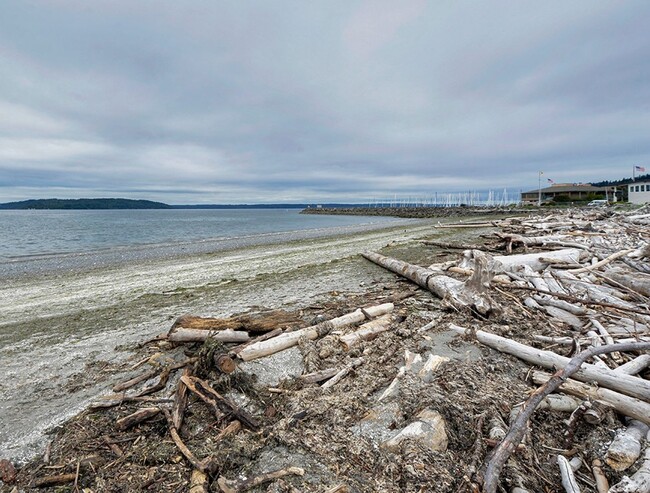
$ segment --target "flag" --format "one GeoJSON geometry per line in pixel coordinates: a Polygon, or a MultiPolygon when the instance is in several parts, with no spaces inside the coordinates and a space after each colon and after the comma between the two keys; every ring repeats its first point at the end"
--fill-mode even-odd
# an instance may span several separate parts
{"type": "Polygon", "coordinates": [[[637,171],[646,172],[645,167],[637,166],[635,166],[635,168],[637,171]]]}
{"type": "Polygon", "coordinates": [[[555,183],[552,179],[548,178],[547,181],[552,184],[555,183]]]}

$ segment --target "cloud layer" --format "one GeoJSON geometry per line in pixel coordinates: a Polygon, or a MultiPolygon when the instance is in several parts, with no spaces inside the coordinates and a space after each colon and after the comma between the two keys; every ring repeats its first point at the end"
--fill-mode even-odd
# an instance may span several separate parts
{"type": "Polygon", "coordinates": [[[647,34],[650,4],[642,1],[552,1],[430,2],[419,0],[189,2],[166,1],[86,0],[4,1],[0,25],[0,202],[29,198],[118,196],[181,203],[360,201],[392,196],[429,196],[436,192],[510,187],[518,190],[535,187],[539,169],[556,182],[594,181],[630,176],[633,164],[650,165],[650,38],[647,34]]]}

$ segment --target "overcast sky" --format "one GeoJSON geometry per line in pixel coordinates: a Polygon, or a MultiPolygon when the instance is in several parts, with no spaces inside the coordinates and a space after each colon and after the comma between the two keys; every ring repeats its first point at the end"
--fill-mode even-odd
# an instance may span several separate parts
{"type": "Polygon", "coordinates": [[[32,198],[129,197],[184,203],[362,201],[382,197],[428,195],[438,192],[510,187],[517,190],[537,187],[538,171],[557,182],[587,182],[631,176],[633,164],[650,167],[650,1],[590,0],[504,1],[422,0],[322,1],[2,0],[0,20],[0,202],[32,198]]]}

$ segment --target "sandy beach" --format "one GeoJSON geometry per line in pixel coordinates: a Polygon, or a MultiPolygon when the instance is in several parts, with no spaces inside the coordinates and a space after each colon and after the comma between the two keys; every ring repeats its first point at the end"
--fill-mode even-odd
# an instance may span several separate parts
{"type": "Polygon", "coordinates": [[[216,245],[201,244],[188,252],[170,251],[161,256],[135,250],[97,255],[92,268],[93,256],[77,256],[71,259],[44,258],[33,275],[15,276],[16,264],[13,272],[7,272],[0,293],[0,359],[5,376],[0,385],[0,413],[3,417],[0,432],[0,457],[22,460],[41,452],[45,441],[43,433],[83,409],[89,401],[108,388],[111,380],[106,369],[128,359],[137,343],[168,330],[174,318],[186,313],[208,316],[223,316],[257,307],[276,308],[299,308],[337,293],[361,293],[366,284],[379,278],[392,279],[391,273],[380,271],[359,257],[361,251],[402,244],[437,234],[429,221],[403,221],[398,225],[336,228],[244,239],[231,239],[216,245]]]}

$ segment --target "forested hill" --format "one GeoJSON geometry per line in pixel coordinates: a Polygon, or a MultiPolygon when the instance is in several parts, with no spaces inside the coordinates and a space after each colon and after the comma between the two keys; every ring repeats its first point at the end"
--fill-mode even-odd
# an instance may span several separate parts
{"type": "Polygon", "coordinates": [[[169,205],[164,203],[145,200],[137,200],[114,198],[101,198],[97,199],[36,199],[0,204],[0,209],[61,209],[69,210],[100,209],[168,209],[173,208],[169,205]]]}
{"type": "Polygon", "coordinates": [[[650,174],[645,174],[645,173],[635,177],[634,181],[633,178],[625,178],[618,180],[613,180],[597,182],[590,183],[594,186],[600,187],[613,186],[620,186],[632,183],[635,181],[647,181],[650,179],[650,174]]]}

